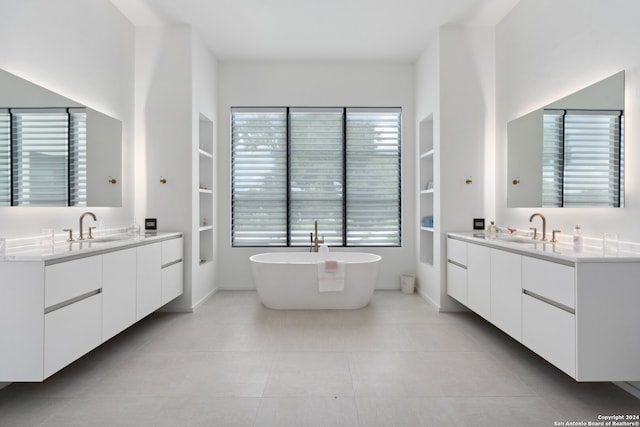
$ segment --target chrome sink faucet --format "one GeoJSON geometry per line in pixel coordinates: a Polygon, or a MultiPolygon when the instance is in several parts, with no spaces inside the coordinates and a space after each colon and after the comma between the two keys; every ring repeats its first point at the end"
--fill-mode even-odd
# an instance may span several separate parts
{"type": "MultiPolygon", "coordinates": [[[[528,222],[532,222],[535,216],[536,217],[537,216],[541,218],[542,222],[542,236],[541,240],[543,241],[547,241],[546,232],[546,219],[544,215],[540,213],[536,213],[532,214],[528,222]]],[[[533,228],[534,232],[534,236],[533,239],[537,241],[537,232],[535,228],[533,228]]]]}
{"type": "MultiPolygon", "coordinates": [[[[90,212],[85,212],[80,216],[79,223],[79,235],[78,240],[85,240],[83,236],[83,223],[84,217],[88,215],[92,217],[94,221],[98,221],[94,213],[90,212]]],[[[91,231],[89,234],[89,239],[93,238],[91,235],[91,231]]]]}

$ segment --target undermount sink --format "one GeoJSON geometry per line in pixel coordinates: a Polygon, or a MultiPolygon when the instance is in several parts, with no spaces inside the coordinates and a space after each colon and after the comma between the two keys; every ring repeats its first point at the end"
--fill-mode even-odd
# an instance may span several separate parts
{"type": "Polygon", "coordinates": [[[527,244],[532,243],[536,243],[537,242],[530,237],[521,236],[507,235],[498,235],[495,240],[500,240],[509,242],[520,243],[525,243],[527,244]]]}

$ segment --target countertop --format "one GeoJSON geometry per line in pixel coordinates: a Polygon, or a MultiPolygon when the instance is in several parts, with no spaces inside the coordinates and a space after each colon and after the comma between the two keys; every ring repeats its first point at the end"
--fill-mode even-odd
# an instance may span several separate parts
{"type": "Polygon", "coordinates": [[[481,245],[503,249],[508,251],[566,264],[613,262],[640,262],[640,252],[621,250],[606,253],[601,246],[584,246],[579,251],[575,250],[572,244],[560,242],[556,243],[537,241],[521,236],[514,236],[501,234],[496,238],[490,238],[482,231],[474,232],[447,232],[448,237],[481,245]],[[516,239],[519,241],[510,241],[506,239],[516,239]]]}
{"type": "Polygon", "coordinates": [[[90,240],[67,242],[57,242],[47,245],[35,244],[12,247],[7,247],[4,254],[0,254],[0,262],[14,261],[35,262],[43,262],[48,265],[115,251],[181,237],[183,232],[146,232],[136,236],[121,234],[110,234],[90,240]]]}

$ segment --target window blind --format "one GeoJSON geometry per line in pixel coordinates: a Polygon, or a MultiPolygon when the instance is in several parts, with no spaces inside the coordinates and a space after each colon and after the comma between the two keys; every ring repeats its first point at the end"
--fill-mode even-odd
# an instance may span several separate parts
{"type": "Polygon", "coordinates": [[[563,192],[564,148],[564,122],[563,118],[564,114],[564,110],[545,110],[543,117],[543,169],[542,173],[543,185],[543,207],[561,207],[563,202],[562,196],[563,192]]]}
{"type": "Polygon", "coordinates": [[[286,246],[287,242],[287,121],[286,109],[232,109],[232,246],[286,246]]]}
{"type": "Polygon", "coordinates": [[[38,110],[30,109],[26,110],[12,109],[12,118],[13,150],[12,154],[13,186],[13,205],[18,206],[40,205],[44,204],[52,206],[68,206],[68,116],[66,110],[38,110]]]}
{"type": "Polygon", "coordinates": [[[87,118],[85,109],[69,109],[69,158],[70,182],[69,180],[70,202],[70,206],[87,206],[87,141],[86,137],[87,127],[87,118]]]}
{"type": "Polygon", "coordinates": [[[583,206],[620,207],[622,202],[623,180],[624,167],[621,154],[624,149],[622,132],[623,128],[622,111],[563,110],[559,111],[545,110],[544,149],[544,177],[543,198],[547,206],[579,207],[583,206]],[[557,165],[562,165],[560,169],[552,169],[557,165]]]}
{"type": "Polygon", "coordinates": [[[290,159],[289,169],[290,179],[290,201],[289,205],[290,237],[290,246],[308,246],[310,242],[310,233],[314,228],[314,220],[319,220],[319,233],[328,245],[343,246],[343,109],[299,109],[290,109],[289,117],[290,159]]]}
{"type": "Polygon", "coordinates": [[[347,187],[347,246],[399,246],[401,242],[400,226],[401,210],[401,109],[347,109],[347,139],[346,143],[347,187]]]}
{"type": "Polygon", "coordinates": [[[11,190],[10,157],[11,153],[10,146],[10,116],[8,110],[4,109],[0,109],[0,206],[7,206],[11,205],[11,190]]]}

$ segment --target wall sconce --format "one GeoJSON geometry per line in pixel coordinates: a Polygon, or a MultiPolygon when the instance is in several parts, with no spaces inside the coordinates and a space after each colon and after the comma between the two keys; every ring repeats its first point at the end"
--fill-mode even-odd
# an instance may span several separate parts
{"type": "Polygon", "coordinates": [[[473,182],[472,177],[473,176],[468,176],[466,180],[465,181],[466,184],[468,185],[472,183],[473,182]]]}
{"type": "Polygon", "coordinates": [[[514,185],[518,185],[520,182],[520,181],[519,177],[516,177],[516,178],[512,180],[512,184],[514,185]]]}
{"type": "Polygon", "coordinates": [[[166,184],[167,182],[166,177],[165,179],[162,175],[160,178],[160,183],[162,184],[166,184]]]}
{"type": "Polygon", "coordinates": [[[115,185],[117,182],[117,180],[111,176],[109,176],[108,179],[108,183],[115,185]]]}

